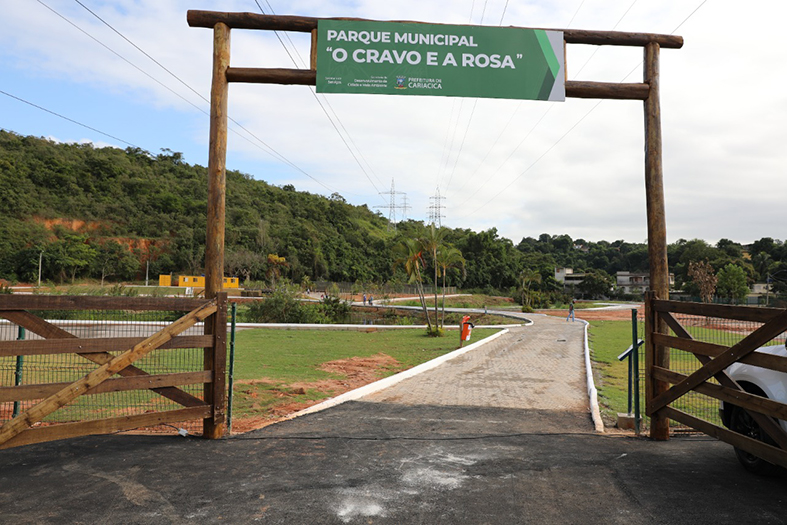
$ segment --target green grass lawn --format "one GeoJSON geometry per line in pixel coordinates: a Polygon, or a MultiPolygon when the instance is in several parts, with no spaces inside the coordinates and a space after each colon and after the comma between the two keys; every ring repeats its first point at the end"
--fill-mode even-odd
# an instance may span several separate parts
{"type": "MultiPolygon", "coordinates": [[[[458,331],[449,331],[445,337],[427,337],[422,329],[402,330],[382,330],[374,332],[253,329],[241,331],[236,334],[234,406],[233,411],[236,417],[260,416],[278,404],[313,401],[333,396],[335,392],[312,388],[292,388],[292,383],[311,383],[327,379],[341,379],[341,375],[319,369],[323,363],[354,357],[371,357],[382,353],[395,359],[398,364],[378,369],[378,379],[412,367],[454,350],[459,346],[458,331]]],[[[471,344],[498,331],[493,329],[479,329],[472,332],[471,344]]]]}
{"type": "MultiPolygon", "coordinates": [[[[599,395],[599,401],[605,418],[615,418],[617,412],[626,412],[627,408],[628,373],[628,363],[618,361],[617,356],[632,344],[632,334],[631,321],[590,321],[588,332],[596,384],[599,395]]],[[[641,409],[644,411],[644,402],[641,409]]]]}

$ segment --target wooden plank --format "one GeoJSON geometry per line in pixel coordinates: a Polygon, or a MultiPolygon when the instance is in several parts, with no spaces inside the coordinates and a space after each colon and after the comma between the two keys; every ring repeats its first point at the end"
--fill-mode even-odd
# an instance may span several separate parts
{"type": "Polygon", "coordinates": [[[6,422],[0,429],[0,444],[4,443],[24,430],[85,392],[98,385],[138,359],[149,353],[168,340],[216,312],[215,301],[211,302],[189,313],[145,340],[131,349],[113,358],[108,362],[67,387],[48,397],[11,420],[6,422]]]}
{"type": "Polygon", "coordinates": [[[654,310],[650,307],[655,296],[654,291],[648,291],[646,295],[645,308],[645,364],[646,404],[646,412],[651,418],[650,436],[654,439],[665,440],[669,439],[669,420],[662,416],[658,416],[654,419],[651,410],[655,398],[667,390],[670,386],[667,382],[656,380],[652,373],[653,368],[657,365],[667,369],[670,364],[664,362],[664,354],[670,355],[664,347],[656,345],[653,335],[656,331],[658,326],[657,322],[658,318],[654,310]]]}
{"type": "MultiPolygon", "coordinates": [[[[316,70],[276,68],[253,68],[231,67],[226,70],[227,81],[231,83],[247,83],[293,85],[316,85],[316,70]]],[[[570,98],[589,98],[635,100],[644,100],[648,98],[650,86],[644,83],[611,83],[580,81],[566,81],[566,96],[570,98]]]]}
{"type": "Polygon", "coordinates": [[[765,323],[784,311],[784,309],[747,306],[721,305],[715,304],[689,302],[658,300],[654,304],[654,309],[659,312],[668,312],[699,316],[765,323]]]}
{"type": "Polygon", "coordinates": [[[227,71],[230,66],[230,28],[221,22],[214,26],[209,142],[208,177],[207,217],[205,260],[205,298],[214,299],[223,286],[225,226],[226,177],[226,160],[228,121],[227,111],[229,94],[227,76],[227,71]]]}
{"type": "Polygon", "coordinates": [[[251,83],[270,84],[293,85],[316,85],[316,70],[276,68],[251,68],[231,67],[227,69],[226,76],[228,82],[235,83],[251,83]]]}
{"type": "MultiPolygon", "coordinates": [[[[656,411],[677,399],[703,382],[727,368],[731,364],[750,354],[764,344],[770,341],[783,332],[787,326],[787,310],[783,310],[782,313],[750,334],[738,343],[734,345],[714,359],[709,361],[701,368],[693,373],[684,381],[656,397],[653,401],[653,410],[656,411]]],[[[670,368],[667,366],[657,365],[663,368],[670,368]]]]}
{"type": "Polygon", "coordinates": [[[212,382],[204,384],[204,400],[213,407],[212,416],[203,420],[203,437],[211,439],[217,439],[223,436],[225,429],[226,415],[226,355],[227,347],[226,343],[227,337],[227,295],[225,291],[216,295],[217,313],[211,318],[212,324],[206,323],[206,330],[209,329],[214,338],[213,348],[205,348],[203,370],[213,371],[212,382]]]}
{"type": "Polygon", "coordinates": [[[316,71],[317,67],[318,38],[317,30],[313,29],[311,32],[311,38],[310,61],[310,69],[316,71]]]}
{"type": "MultiPolygon", "coordinates": [[[[89,353],[123,351],[132,347],[142,341],[144,337],[125,337],[123,338],[56,339],[7,341],[0,341],[0,357],[26,355],[45,355],[69,353],[78,353],[82,354],[89,353]]],[[[161,346],[160,350],[169,349],[198,348],[210,347],[213,343],[212,337],[203,335],[194,336],[179,336],[174,338],[161,346]]]]}
{"type": "Polygon", "coordinates": [[[583,81],[567,81],[565,83],[565,94],[567,98],[615,99],[622,100],[645,100],[649,97],[650,88],[648,84],[644,83],[610,83],[583,81]]]}
{"type": "MultiPolygon", "coordinates": [[[[695,391],[713,398],[730,403],[761,414],[778,419],[787,420],[787,404],[782,403],[749,393],[745,391],[705,382],[697,387],[695,391]]],[[[654,377],[675,384],[684,380],[689,376],[654,366],[654,377]]]]}
{"type": "MultiPolygon", "coordinates": [[[[316,28],[319,18],[298,16],[265,15],[254,13],[233,13],[197,10],[188,10],[187,15],[187,21],[190,27],[213,28],[217,23],[222,23],[231,28],[244,29],[288,31],[299,32],[310,32],[316,28]]],[[[664,48],[681,48],[683,44],[683,38],[675,35],[606,31],[598,31],[567,29],[545,29],[553,31],[563,31],[566,42],[578,44],[627,46],[644,46],[651,42],[655,42],[664,48]]],[[[322,20],[340,20],[373,21],[373,20],[354,18],[325,18],[322,20]]],[[[426,22],[412,21],[395,21],[393,22],[421,24],[426,22]]],[[[433,25],[445,25],[443,24],[429,23],[433,25]]]]}
{"type": "MultiPolygon", "coordinates": [[[[654,340],[659,344],[680,350],[713,358],[724,352],[728,347],[721,345],[659,334],[654,334],[654,340]]],[[[754,352],[742,358],[739,362],[781,372],[787,373],[787,357],[758,352],[754,352]]]]}
{"type": "MultiPolygon", "coordinates": [[[[42,337],[60,340],[65,340],[77,339],[74,335],[44,320],[25,311],[4,311],[0,315],[42,337]]],[[[199,406],[204,402],[200,399],[174,387],[164,387],[151,390],[160,395],[187,407],[199,406]]],[[[76,353],[80,356],[97,364],[104,365],[112,359],[113,355],[105,352],[95,353],[76,353]]],[[[122,376],[144,376],[149,374],[145,371],[133,366],[129,366],[117,373],[122,376]]]]}
{"type": "Polygon", "coordinates": [[[119,310],[142,311],[179,311],[186,312],[191,311],[206,303],[205,299],[183,298],[125,297],[93,296],[64,296],[42,295],[12,295],[2,294],[0,298],[0,311],[5,310],[119,310]]]}
{"type": "MultiPolygon", "coordinates": [[[[212,373],[208,371],[199,371],[197,372],[189,372],[136,376],[108,379],[101,384],[87,391],[82,395],[92,395],[110,392],[161,388],[183,385],[208,383],[212,382],[212,373]]],[[[71,382],[61,382],[59,383],[36,384],[5,387],[0,387],[0,402],[26,401],[40,399],[50,396],[65,387],[71,384],[71,382]]]]}
{"type": "Polygon", "coordinates": [[[174,410],[90,421],[43,426],[28,428],[13,438],[0,445],[0,449],[89,435],[102,434],[153,426],[165,423],[202,419],[210,414],[210,406],[199,406],[174,410]]]}
{"type": "Polygon", "coordinates": [[[778,448],[754,439],[710,423],[690,415],[682,411],[666,406],[663,410],[668,417],[718,439],[757,456],[771,463],[787,468],[787,452],[778,448]]]}
{"type": "Polygon", "coordinates": [[[40,336],[46,339],[74,339],[78,337],[75,335],[26,311],[16,310],[8,310],[4,311],[0,311],[0,316],[8,320],[13,323],[23,327],[27,330],[40,336]]]}

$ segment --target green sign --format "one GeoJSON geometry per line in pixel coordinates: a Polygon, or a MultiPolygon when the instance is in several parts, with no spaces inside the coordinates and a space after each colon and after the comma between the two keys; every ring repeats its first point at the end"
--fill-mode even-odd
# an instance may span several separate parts
{"type": "Polygon", "coordinates": [[[317,91],[321,93],[359,93],[474,97],[563,101],[565,97],[563,42],[563,32],[532,29],[361,21],[320,20],[318,24],[317,91]]]}

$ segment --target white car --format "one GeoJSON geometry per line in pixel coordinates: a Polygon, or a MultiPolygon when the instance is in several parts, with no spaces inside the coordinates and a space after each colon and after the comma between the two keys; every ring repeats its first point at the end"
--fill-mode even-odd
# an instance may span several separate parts
{"type": "MultiPolygon", "coordinates": [[[[787,404],[787,373],[775,371],[742,363],[735,363],[727,369],[728,375],[734,380],[747,392],[765,397],[772,400],[787,404]]],[[[747,412],[739,407],[732,404],[723,402],[720,413],[723,424],[731,430],[765,442],[774,445],[773,440],[761,430],[759,426],[747,412]]],[[[758,457],[735,447],[735,452],[741,464],[749,471],[759,474],[776,474],[780,468],[758,457]]],[[[783,345],[760,347],[757,352],[787,357],[787,348],[783,345]]],[[[787,420],[777,420],[781,427],[787,432],[787,420]]]]}

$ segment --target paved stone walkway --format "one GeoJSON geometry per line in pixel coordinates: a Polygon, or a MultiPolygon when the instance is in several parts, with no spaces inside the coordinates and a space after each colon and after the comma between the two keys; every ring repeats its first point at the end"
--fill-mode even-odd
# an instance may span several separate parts
{"type": "Polygon", "coordinates": [[[403,381],[389,388],[365,397],[364,401],[411,405],[466,406],[569,411],[589,411],[584,363],[584,324],[579,322],[567,322],[563,319],[544,316],[532,316],[533,326],[513,327],[510,332],[483,346],[444,363],[436,368],[403,381]]]}

